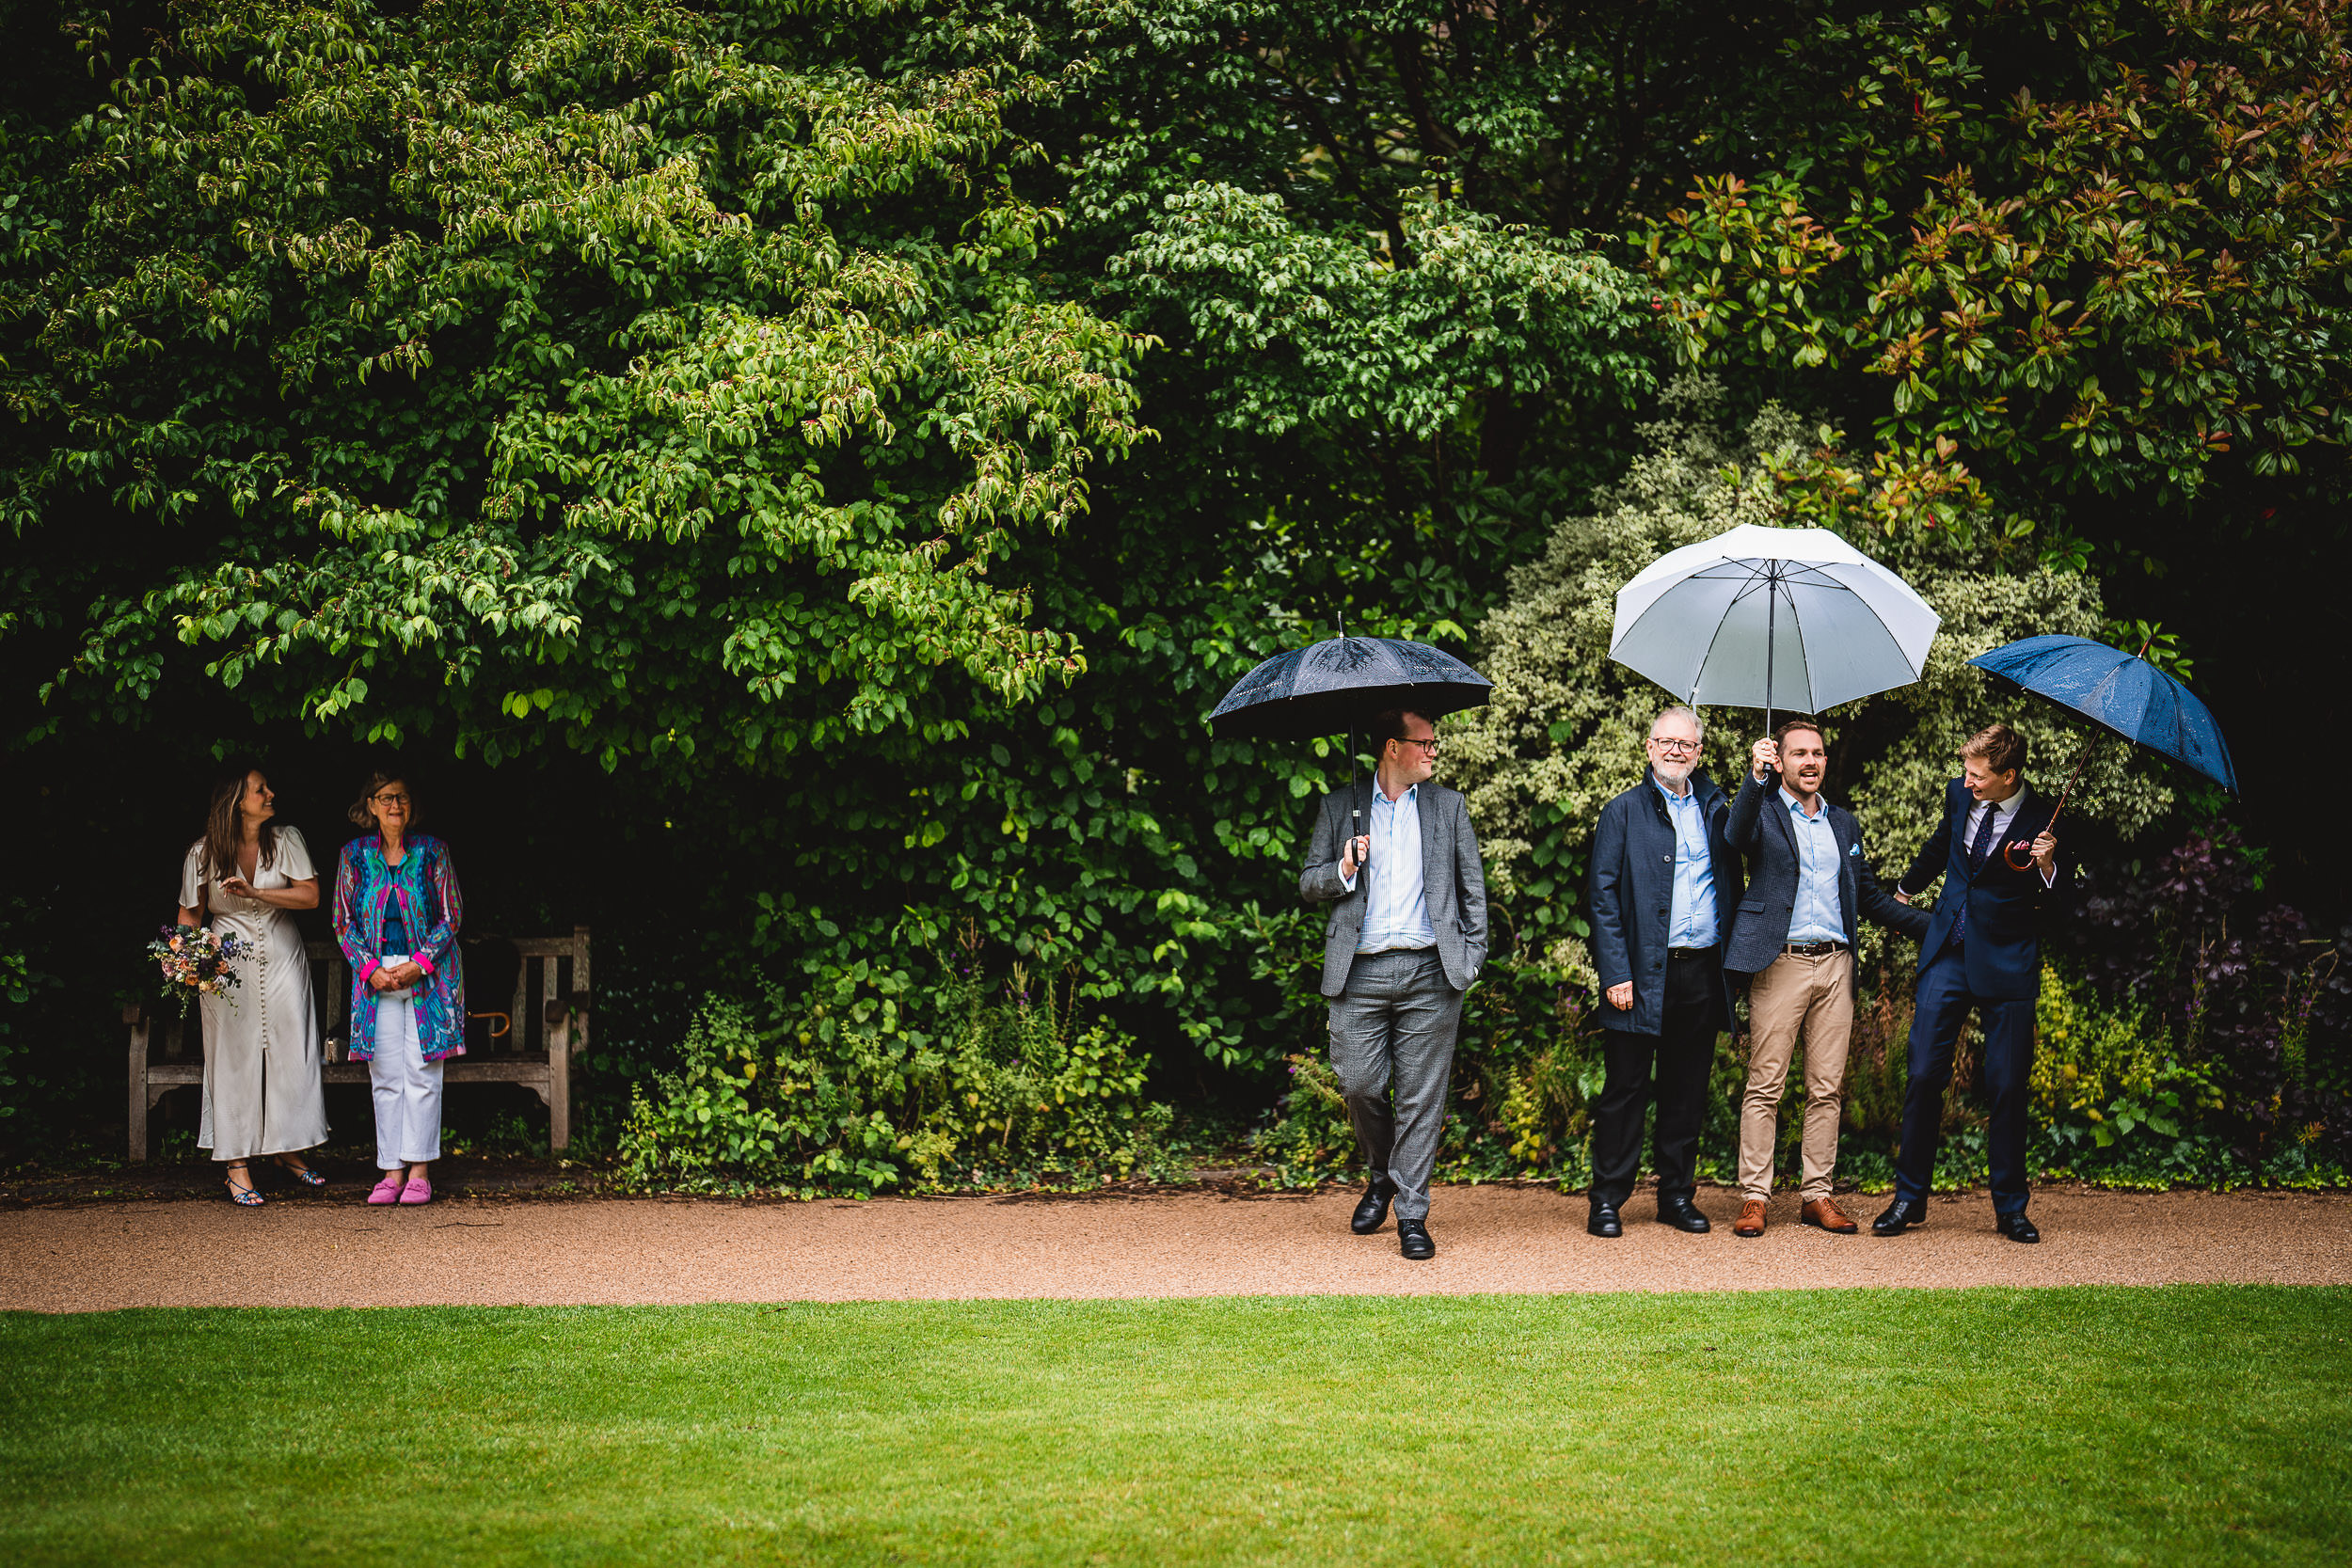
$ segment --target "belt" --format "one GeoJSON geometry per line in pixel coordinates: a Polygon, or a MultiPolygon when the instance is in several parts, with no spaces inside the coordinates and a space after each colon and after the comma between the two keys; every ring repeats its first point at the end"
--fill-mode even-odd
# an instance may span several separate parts
{"type": "Polygon", "coordinates": [[[1847,950],[1847,943],[1834,941],[1818,941],[1816,942],[1785,943],[1783,950],[1784,954],[1807,957],[1818,957],[1847,950]]]}
{"type": "Polygon", "coordinates": [[[1699,958],[1713,954],[1717,949],[1716,943],[1704,947],[1670,947],[1669,954],[1671,958],[1679,959],[1699,958]]]}

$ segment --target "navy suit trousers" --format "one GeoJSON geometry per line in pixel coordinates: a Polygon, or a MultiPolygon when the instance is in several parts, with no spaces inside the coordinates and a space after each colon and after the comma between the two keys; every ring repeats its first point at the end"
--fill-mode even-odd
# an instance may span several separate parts
{"type": "Polygon", "coordinates": [[[1897,1197],[1909,1203],[1924,1199],[1931,1187],[1938,1147],[1944,1095],[1953,1074],[1955,1044],[1968,1013],[1975,1010],[1982,1036],[1985,1080],[1992,1103],[1988,1138],[1991,1185],[1995,1214],[2023,1213],[2027,1206],[2026,1136],[2034,1037],[2034,999],[1982,999],[1969,990],[1963,945],[1949,942],[1920,974],[1908,1053],[1909,1074],[1897,1165],[1897,1197]]]}
{"type": "Polygon", "coordinates": [[[1606,1084],[1592,1114],[1590,1201],[1622,1208],[1638,1180],[1645,1117],[1655,1099],[1654,1162],[1661,1201],[1695,1195],[1695,1150],[1704,1123],[1708,1082],[1718,1033],[1722,977],[1718,953],[1705,956],[1673,956],[1666,969],[1662,1029],[1656,1036],[1606,1027],[1602,1030],[1606,1084]]]}

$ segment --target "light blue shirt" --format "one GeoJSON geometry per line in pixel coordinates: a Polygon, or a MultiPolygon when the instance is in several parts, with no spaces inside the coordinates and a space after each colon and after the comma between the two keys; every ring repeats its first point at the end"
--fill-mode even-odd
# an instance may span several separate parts
{"type": "Polygon", "coordinates": [[[1797,892],[1787,940],[1791,942],[1845,942],[1849,940],[1842,914],[1839,855],[1835,832],[1827,816],[1825,800],[1816,795],[1816,812],[1809,816],[1794,795],[1784,785],[1778,792],[1788,807],[1800,859],[1797,892]]]}
{"type": "Polygon", "coordinates": [[[1677,844],[1667,939],[1669,947],[1705,948],[1716,944],[1718,935],[1711,857],[1706,818],[1694,790],[1686,784],[1686,792],[1678,797],[1659,781],[1653,770],[1652,781],[1666,803],[1677,844]]]}
{"type": "MultiPolygon", "coordinates": [[[[1364,918],[1356,949],[1359,953],[1436,947],[1437,939],[1426,904],[1417,784],[1393,802],[1375,784],[1366,831],[1371,843],[1369,858],[1359,873],[1370,877],[1364,918]]],[[[1343,886],[1353,892],[1355,879],[1343,878],[1343,886]]]]}

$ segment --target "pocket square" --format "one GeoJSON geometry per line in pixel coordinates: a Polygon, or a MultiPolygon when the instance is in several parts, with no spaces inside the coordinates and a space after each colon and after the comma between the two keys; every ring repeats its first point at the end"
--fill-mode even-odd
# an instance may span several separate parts
{"type": "Polygon", "coordinates": [[[1850,847],[1850,857],[1858,857],[1860,852],[1860,847],[1857,843],[1850,847]]]}

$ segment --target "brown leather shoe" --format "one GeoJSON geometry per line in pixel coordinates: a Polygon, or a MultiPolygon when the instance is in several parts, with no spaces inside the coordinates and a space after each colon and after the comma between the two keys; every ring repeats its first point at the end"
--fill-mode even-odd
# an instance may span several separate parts
{"type": "Polygon", "coordinates": [[[1735,1236],[1746,1238],[1760,1236],[1765,1231],[1767,1205],[1763,1200],[1748,1199],[1743,1202],[1733,1227],[1735,1236]]]}
{"type": "Polygon", "coordinates": [[[1856,1223],[1842,1212],[1831,1198],[1805,1201],[1801,1210],[1801,1223],[1815,1226],[1836,1234],[1853,1234],[1858,1228],[1856,1223]]]}

